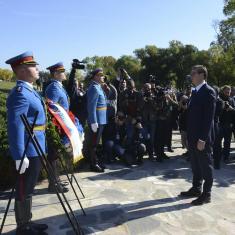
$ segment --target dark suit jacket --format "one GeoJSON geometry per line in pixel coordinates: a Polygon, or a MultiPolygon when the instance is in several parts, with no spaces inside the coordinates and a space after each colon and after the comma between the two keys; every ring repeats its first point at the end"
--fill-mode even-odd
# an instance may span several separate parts
{"type": "Polygon", "coordinates": [[[196,147],[196,144],[199,139],[205,141],[206,141],[207,146],[209,143],[209,145],[213,144],[214,138],[214,118],[216,103],[216,96],[214,91],[213,88],[206,84],[204,84],[199,90],[197,93],[192,95],[188,109],[187,118],[187,134],[188,138],[189,146],[194,147],[196,147]]]}

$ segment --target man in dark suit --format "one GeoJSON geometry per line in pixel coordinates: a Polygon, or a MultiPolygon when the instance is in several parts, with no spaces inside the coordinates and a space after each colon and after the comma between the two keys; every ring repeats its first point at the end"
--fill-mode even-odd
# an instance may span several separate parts
{"type": "Polygon", "coordinates": [[[208,73],[206,67],[201,65],[197,65],[192,68],[191,76],[192,82],[195,87],[192,93],[189,103],[187,121],[187,135],[192,168],[193,176],[192,188],[185,192],[181,192],[181,196],[188,197],[199,197],[191,202],[194,205],[201,205],[205,203],[209,203],[211,200],[211,190],[213,182],[212,162],[211,155],[212,151],[212,147],[214,140],[214,118],[216,103],[216,97],[215,92],[206,82],[208,73]],[[202,185],[204,179],[203,190],[202,192],[202,185]]]}

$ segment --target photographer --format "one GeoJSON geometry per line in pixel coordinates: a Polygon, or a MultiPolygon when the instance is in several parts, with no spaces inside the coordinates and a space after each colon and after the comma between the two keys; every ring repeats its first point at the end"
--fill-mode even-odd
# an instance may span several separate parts
{"type": "Polygon", "coordinates": [[[117,91],[119,93],[125,90],[126,86],[126,81],[132,80],[131,78],[125,69],[121,67],[122,68],[118,68],[118,76],[116,78],[113,82],[113,84],[117,91]]]}
{"type": "Polygon", "coordinates": [[[188,155],[188,150],[187,133],[187,110],[189,98],[185,95],[182,95],[179,102],[179,109],[178,107],[179,113],[179,129],[181,136],[182,149],[183,148],[185,148],[187,151],[187,152],[183,154],[183,156],[187,156],[188,155]]]}
{"type": "Polygon", "coordinates": [[[170,111],[169,114],[167,121],[166,138],[166,142],[165,144],[167,147],[168,152],[174,152],[174,150],[172,148],[172,136],[173,130],[177,130],[178,128],[178,104],[176,96],[174,92],[170,89],[167,90],[167,94],[169,97],[168,102],[167,102],[169,106],[170,111]]]}
{"type": "Polygon", "coordinates": [[[233,126],[234,122],[235,108],[235,104],[234,100],[230,97],[231,91],[231,87],[227,85],[222,88],[220,96],[223,102],[223,110],[221,115],[219,119],[219,137],[218,143],[220,147],[222,144],[222,139],[224,139],[224,147],[222,151],[220,152],[216,152],[217,157],[218,161],[223,157],[224,162],[229,162],[230,150],[231,141],[233,126]]]}
{"type": "Polygon", "coordinates": [[[169,91],[167,91],[160,87],[157,88],[156,105],[156,134],[155,138],[156,138],[155,144],[155,149],[157,157],[156,160],[160,162],[162,162],[164,158],[169,160],[169,158],[164,152],[164,146],[167,142],[168,133],[167,130],[166,132],[167,128],[168,121],[170,117],[172,109],[172,106],[178,106],[177,102],[172,99],[169,93],[169,91]]]}
{"type": "Polygon", "coordinates": [[[83,88],[83,83],[77,81],[75,77],[77,68],[78,69],[84,69],[85,67],[79,60],[75,59],[74,59],[72,64],[72,68],[69,77],[69,79],[67,88],[67,92],[69,96],[70,100],[70,109],[74,115],[78,118],[83,127],[85,126],[86,121],[87,117],[86,100],[86,93],[83,88]]]}
{"type": "Polygon", "coordinates": [[[154,160],[154,144],[155,140],[156,120],[156,98],[154,94],[150,83],[145,83],[143,89],[143,96],[142,96],[140,105],[141,107],[141,111],[143,123],[143,126],[146,132],[148,137],[149,137],[148,149],[149,158],[150,160],[154,160]]]}
{"type": "Polygon", "coordinates": [[[126,120],[128,138],[132,138],[131,137],[133,133],[133,124],[138,116],[140,116],[140,104],[139,106],[141,96],[140,92],[137,91],[135,87],[135,83],[133,80],[129,80],[127,83],[127,89],[121,93],[120,93],[119,97],[120,105],[120,111],[122,111],[127,117],[127,122],[126,120]]]}
{"type": "Polygon", "coordinates": [[[127,152],[128,153],[132,156],[133,162],[135,164],[141,165],[143,162],[143,157],[146,151],[146,144],[148,140],[145,130],[142,125],[142,120],[141,118],[137,118],[133,124],[133,134],[131,137],[130,141],[128,141],[127,152]]]}
{"type": "Polygon", "coordinates": [[[106,75],[105,78],[103,85],[102,83],[102,87],[106,96],[107,110],[107,123],[104,128],[102,139],[102,142],[105,143],[107,138],[108,138],[108,133],[110,128],[114,128],[113,127],[115,124],[115,119],[117,111],[117,91],[115,87],[110,83],[106,75]]]}
{"type": "Polygon", "coordinates": [[[220,165],[222,154],[221,156],[222,150],[220,130],[220,118],[223,112],[224,108],[224,102],[219,96],[219,88],[215,86],[213,86],[214,91],[215,89],[216,97],[216,106],[214,119],[214,123],[215,139],[213,147],[214,168],[215,169],[220,169],[220,165]]]}
{"type": "Polygon", "coordinates": [[[117,112],[117,98],[118,96],[116,88],[110,83],[107,76],[105,76],[105,79],[103,85],[102,83],[102,87],[106,95],[107,109],[107,113],[108,123],[110,122],[114,122],[115,117],[117,112]]]}
{"type": "Polygon", "coordinates": [[[126,139],[127,135],[125,121],[125,116],[122,112],[118,112],[116,118],[115,117],[115,122],[113,126],[109,126],[106,128],[104,133],[106,137],[105,139],[104,146],[105,154],[105,159],[107,163],[114,162],[116,158],[117,157],[122,160],[125,164],[129,166],[131,163],[130,159],[131,157],[127,154],[126,149],[126,139]]]}

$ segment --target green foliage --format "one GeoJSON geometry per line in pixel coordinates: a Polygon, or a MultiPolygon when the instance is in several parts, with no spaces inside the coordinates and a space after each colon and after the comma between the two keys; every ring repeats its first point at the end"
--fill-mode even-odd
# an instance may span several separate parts
{"type": "Polygon", "coordinates": [[[223,11],[225,15],[227,18],[224,20],[223,20],[218,24],[219,30],[217,37],[217,43],[223,47],[226,52],[230,47],[231,47],[234,45],[235,41],[235,0],[225,0],[224,3],[225,3],[223,11]]]}
{"type": "Polygon", "coordinates": [[[14,75],[12,71],[7,69],[1,69],[0,67],[0,80],[6,81],[10,81],[14,80],[14,75]]]}
{"type": "Polygon", "coordinates": [[[116,61],[116,59],[114,57],[110,56],[104,56],[98,57],[100,56],[95,56],[93,57],[87,57],[83,60],[85,60],[87,64],[87,70],[89,74],[92,70],[93,70],[97,68],[102,68],[104,70],[105,74],[109,75],[111,79],[115,76],[115,72],[114,68],[116,61]]]}
{"type": "Polygon", "coordinates": [[[5,82],[0,82],[1,87],[0,92],[0,180],[1,178],[0,185],[0,189],[3,190],[10,186],[11,185],[15,182],[14,168],[14,164],[12,158],[10,157],[9,150],[7,135],[7,131],[6,112],[6,101],[7,95],[9,91],[13,86],[13,83],[5,82]]]}

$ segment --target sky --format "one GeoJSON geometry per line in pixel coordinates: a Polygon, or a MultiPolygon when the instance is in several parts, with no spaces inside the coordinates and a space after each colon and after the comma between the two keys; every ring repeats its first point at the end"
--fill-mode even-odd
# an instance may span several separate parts
{"type": "Polygon", "coordinates": [[[88,56],[111,56],[118,58],[123,55],[132,55],[135,49],[143,48],[147,45],[155,45],[158,47],[168,47],[170,40],[178,40],[185,44],[192,44],[200,49],[208,49],[211,41],[215,40],[216,34],[213,27],[213,22],[224,18],[223,11],[223,0],[82,0],[0,0],[0,68],[11,68],[5,64],[5,60],[28,50],[33,51],[35,59],[39,62],[41,70],[59,61],[63,61],[68,70],[73,58],[83,59],[88,56]]]}

